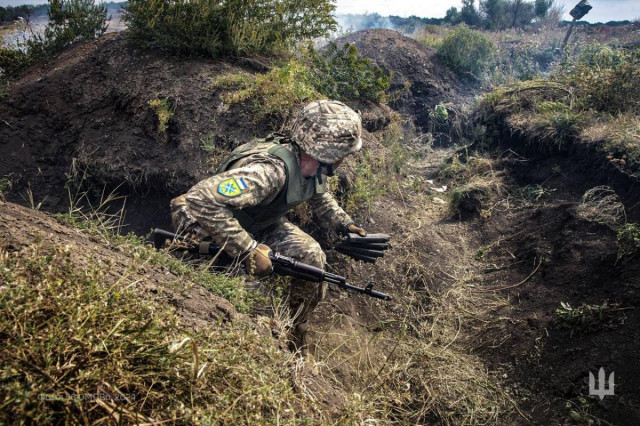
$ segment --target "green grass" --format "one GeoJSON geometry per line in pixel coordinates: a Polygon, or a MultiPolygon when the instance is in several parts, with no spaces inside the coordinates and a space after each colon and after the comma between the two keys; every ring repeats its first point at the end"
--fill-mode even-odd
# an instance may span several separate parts
{"type": "MultiPolygon", "coordinates": [[[[4,283],[0,296],[1,374],[0,397],[2,404],[0,421],[10,423],[16,419],[36,423],[66,422],[79,423],[113,420],[125,423],[161,421],[184,423],[247,423],[302,422],[313,417],[309,408],[313,403],[294,391],[291,377],[295,364],[291,356],[280,351],[270,338],[261,335],[245,323],[212,323],[210,327],[194,332],[185,331],[171,308],[145,300],[137,290],[135,276],[120,275],[109,265],[93,257],[75,253],[71,246],[45,248],[37,244],[18,252],[0,251],[0,280],[4,283]]],[[[145,260],[133,256],[132,262],[139,263],[145,260]]]]}
{"type": "Polygon", "coordinates": [[[324,98],[313,86],[309,69],[303,64],[295,60],[291,60],[282,66],[274,68],[266,74],[256,75],[245,73],[221,75],[214,78],[209,87],[213,90],[222,89],[227,91],[223,94],[223,101],[229,105],[245,102],[253,102],[255,117],[256,121],[269,116],[287,117],[294,106],[316,99],[324,98]]]}
{"type": "Polygon", "coordinates": [[[174,106],[172,106],[168,98],[161,99],[157,97],[148,102],[149,105],[155,113],[158,121],[158,125],[157,127],[158,133],[164,134],[167,130],[170,122],[173,117],[174,113],[174,106]]]}
{"type": "Polygon", "coordinates": [[[527,141],[529,146],[545,151],[564,149],[573,144],[586,144],[601,152],[613,164],[628,174],[640,178],[640,122],[638,116],[640,106],[640,50],[627,50],[597,44],[588,46],[574,59],[568,60],[547,78],[518,83],[507,87],[500,87],[485,96],[477,105],[474,113],[480,126],[485,129],[485,141],[490,144],[497,142],[506,134],[514,134],[527,141]]]}

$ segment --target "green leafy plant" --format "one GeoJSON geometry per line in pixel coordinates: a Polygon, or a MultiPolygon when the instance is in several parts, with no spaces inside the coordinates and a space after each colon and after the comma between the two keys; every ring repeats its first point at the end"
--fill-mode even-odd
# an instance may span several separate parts
{"type": "Polygon", "coordinates": [[[321,54],[311,47],[309,53],[311,60],[311,82],[316,89],[328,98],[340,100],[367,100],[378,103],[386,100],[392,77],[369,59],[360,56],[355,45],[347,43],[340,47],[332,41],[321,54]]]}
{"type": "Polygon", "coordinates": [[[160,99],[161,98],[156,98],[149,101],[148,103],[155,113],[157,117],[158,123],[157,129],[159,133],[164,133],[167,131],[170,120],[173,118],[174,113],[174,109],[170,102],[168,98],[160,99]]]}
{"type": "Polygon", "coordinates": [[[286,0],[282,1],[236,0],[129,0],[123,18],[130,28],[129,37],[135,44],[145,47],[159,47],[175,53],[202,55],[213,57],[226,54],[247,54],[259,52],[265,53],[289,47],[300,41],[323,36],[336,29],[336,22],[332,16],[335,6],[330,0],[286,0]]]}
{"type": "Polygon", "coordinates": [[[446,37],[437,51],[438,56],[453,70],[463,75],[470,75],[477,78],[491,66],[496,49],[494,42],[478,31],[472,30],[465,26],[460,26],[446,37]]]}
{"type": "Polygon", "coordinates": [[[627,223],[618,229],[617,235],[618,251],[618,260],[626,256],[630,256],[640,251],[640,226],[635,223],[627,223]]]}

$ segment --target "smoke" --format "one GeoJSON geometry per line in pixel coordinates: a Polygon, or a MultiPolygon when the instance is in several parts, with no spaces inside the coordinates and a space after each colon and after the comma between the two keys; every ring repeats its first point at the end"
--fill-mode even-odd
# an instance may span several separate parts
{"type": "Polygon", "coordinates": [[[376,13],[366,14],[339,14],[335,16],[339,26],[338,33],[346,33],[375,28],[387,29],[394,30],[396,27],[387,16],[382,16],[376,13]]]}

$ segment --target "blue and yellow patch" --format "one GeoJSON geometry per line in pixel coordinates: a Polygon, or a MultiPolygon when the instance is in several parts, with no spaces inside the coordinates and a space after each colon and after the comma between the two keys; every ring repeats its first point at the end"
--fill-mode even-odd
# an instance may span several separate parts
{"type": "Polygon", "coordinates": [[[247,186],[243,178],[236,179],[234,178],[230,178],[221,182],[218,186],[218,193],[226,197],[232,198],[241,195],[246,188],[247,190],[247,186]]]}

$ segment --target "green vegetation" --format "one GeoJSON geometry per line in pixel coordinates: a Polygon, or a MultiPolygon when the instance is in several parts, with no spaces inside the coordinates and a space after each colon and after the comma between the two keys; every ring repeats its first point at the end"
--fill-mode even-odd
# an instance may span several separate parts
{"type": "Polygon", "coordinates": [[[158,120],[158,132],[162,134],[166,132],[168,128],[169,123],[172,118],[174,114],[174,109],[170,102],[168,98],[161,99],[156,97],[148,102],[149,106],[152,108],[156,115],[158,120]]]}
{"type": "Polygon", "coordinates": [[[123,18],[130,28],[129,37],[136,44],[143,47],[158,47],[175,53],[203,55],[213,57],[224,54],[241,55],[260,52],[265,53],[287,48],[300,41],[327,35],[331,31],[336,29],[336,23],[332,16],[335,6],[331,1],[325,0],[244,1],[236,0],[227,1],[215,0],[173,0],[129,0],[123,18]]]}
{"type": "Polygon", "coordinates": [[[478,105],[476,112],[479,122],[485,128],[486,142],[493,143],[499,139],[504,123],[511,133],[522,135],[530,145],[541,149],[562,148],[574,143],[588,144],[603,152],[612,164],[635,176],[640,176],[640,138],[637,131],[639,124],[640,100],[640,50],[617,49],[601,45],[588,46],[575,60],[569,60],[548,78],[523,82],[510,87],[502,87],[487,95],[478,105]]]}
{"type": "Polygon", "coordinates": [[[114,280],[112,267],[97,259],[84,258],[85,263],[78,267],[78,258],[71,246],[46,248],[36,244],[29,249],[14,253],[0,252],[0,279],[4,285],[0,297],[0,328],[4,343],[0,350],[2,385],[0,393],[4,405],[0,420],[9,423],[18,419],[35,423],[67,422],[78,423],[115,421],[123,423],[178,421],[186,423],[235,423],[241,418],[251,423],[294,422],[294,416],[304,416],[299,407],[310,407],[314,403],[295,391],[291,378],[295,363],[291,355],[284,354],[271,341],[246,324],[216,324],[192,334],[181,326],[172,310],[146,301],[134,285],[137,281],[125,274],[114,280]]]}
{"type": "Polygon", "coordinates": [[[341,48],[332,43],[327,50],[320,55],[312,48],[298,58],[290,59],[283,65],[273,67],[267,74],[236,73],[219,75],[213,78],[209,88],[216,90],[227,90],[223,95],[224,102],[229,105],[253,100],[256,120],[273,115],[287,118],[294,107],[315,99],[323,99],[330,98],[344,101],[357,100],[367,100],[375,102],[385,102],[390,84],[390,77],[380,68],[368,59],[360,57],[355,46],[346,44],[341,48]]]}
{"type": "Polygon", "coordinates": [[[465,26],[460,26],[446,37],[438,49],[438,54],[445,64],[447,64],[450,68],[463,75],[470,75],[478,79],[483,72],[487,71],[493,59],[496,49],[495,44],[488,38],[480,32],[470,29],[465,26]]]}
{"type": "Polygon", "coordinates": [[[0,47],[0,71],[4,78],[14,76],[23,69],[36,61],[49,58],[74,42],[81,40],[90,40],[100,36],[106,31],[107,7],[103,4],[96,4],[95,0],[49,0],[49,8],[48,13],[49,21],[43,33],[37,33],[28,28],[29,36],[12,48],[0,47]]]}
{"type": "Polygon", "coordinates": [[[387,75],[383,70],[369,59],[360,56],[355,45],[347,43],[340,47],[335,43],[331,42],[327,48],[319,55],[314,49],[310,49],[312,83],[316,90],[328,98],[346,101],[351,100],[366,100],[378,103],[386,101],[386,93],[390,87],[392,76],[387,75]]]}

